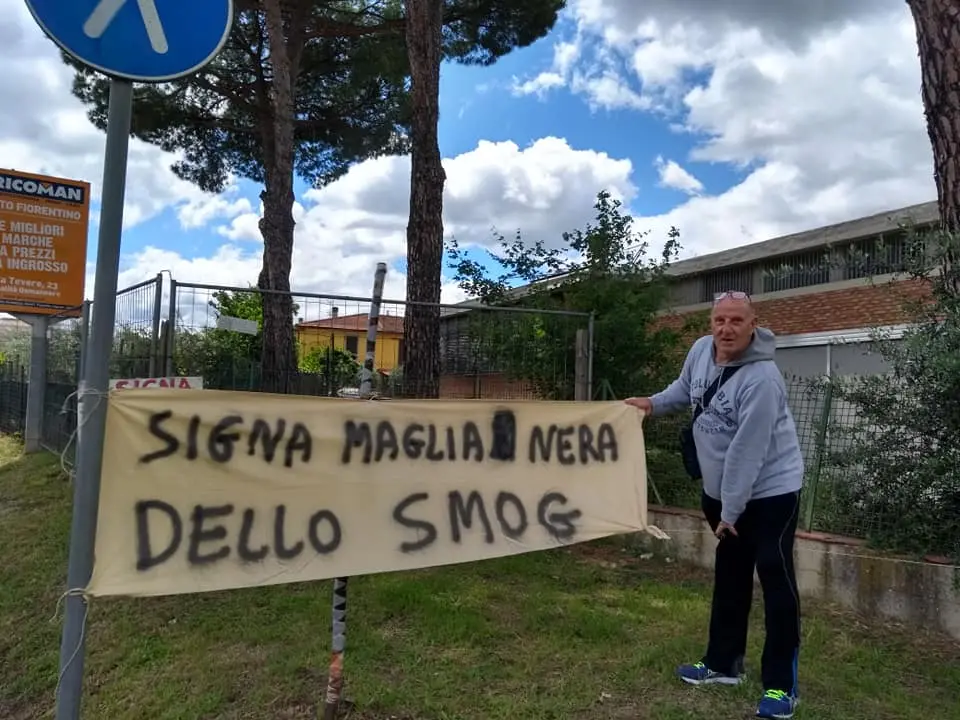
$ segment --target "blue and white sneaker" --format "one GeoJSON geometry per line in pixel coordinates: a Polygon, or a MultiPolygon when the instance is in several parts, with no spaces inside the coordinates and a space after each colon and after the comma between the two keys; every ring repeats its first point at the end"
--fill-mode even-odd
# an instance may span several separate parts
{"type": "Polygon", "coordinates": [[[767,690],[759,702],[756,713],[756,717],[774,720],[786,720],[794,717],[794,713],[799,700],[788,693],[781,690],[767,690]]]}
{"type": "Polygon", "coordinates": [[[692,685],[706,685],[710,684],[735,685],[742,683],[745,677],[740,664],[736,666],[734,674],[727,674],[714,671],[710,669],[702,662],[691,664],[681,665],[677,670],[677,674],[682,681],[692,685]]]}

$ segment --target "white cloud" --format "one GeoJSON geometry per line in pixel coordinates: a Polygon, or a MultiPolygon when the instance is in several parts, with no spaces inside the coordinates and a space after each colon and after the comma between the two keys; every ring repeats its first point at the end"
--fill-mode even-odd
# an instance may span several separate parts
{"type": "MultiPolygon", "coordinates": [[[[520,228],[528,239],[555,245],[563,232],[579,226],[592,217],[596,193],[604,189],[628,203],[637,193],[630,179],[632,163],[589,150],[575,150],[560,138],[543,138],[523,149],[511,142],[481,142],[475,150],[444,161],[447,178],[444,201],[445,234],[456,236],[460,245],[491,245],[494,229],[508,236],[520,228]]],[[[369,296],[377,261],[393,266],[405,257],[410,168],[408,157],[385,157],[357,164],[342,178],[328,187],[306,191],[295,207],[296,229],[291,286],[300,292],[369,296]]],[[[248,212],[237,216],[217,231],[229,241],[211,257],[188,259],[170,250],[150,248],[127,258],[121,274],[121,286],[137,283],[166,268],[178,281],[239,286],[255,282],[261,266],[262,243],[258,227],[259,213],[248,212]]],[[[405,275],[392,269],[387,276],[385,295],[398,300],[405,296],[405,275]]],[[[443,285],[442,301],[455,302],[465,299],[462,292],[449,280],[443,285]]]]}
{"type": "Polygon", "coordinates": [[[705,187],[697,178],[673,160],[664,160],[663,156],[658,156],[654,163],[658,171],[659,177],[659,184],[663,187],[679,190],[690,195],[700,195],[705,187]]]}
{"type": "MultiPolygon", "coordinates": [[[[740,182],[719,195],[706,196],[691,183],[688,190],[699,194],[666,213],[638,219],[638,225],[660,233],[677,224],[687,254],[700,254],[935,198],[930,150],[919,93],[920,75],[914,26],[907,5],[899,0],[829,0],[786,0],[776,3],[759,0],[573,0],[569,12],[580,51],[575,62],[541,71],[561,75],[568,91],[581,94],[589,105],[610,108],[638,108],[637,97],[696,143],[689,157],[680,159],[688,169],[690,160],[726,165],[741,173],[740,182]],[[614,73],[610,85],[630,89],[629,96],[598,93],[584,86],[578,73],[592,74],[599,65],[614,73]]],[[[677,165],[658,164],[663,185],[683,184],[677,165]]]]}
{"type": "MultiPolygon", "coordinates": [[[[516,79],[512,92],[543,96],[565,89],[581,96],[592,107],[652,112],[697,142],[691,156],[654,159],[660,183],[691,195],[669,212],[638,218],[637,226],[663,238],[669,225],[679,226],[686,255],[712,251],[933,198],[932,165],[919,96],[919,74],[913,25],[903,0],[668,0],[572,0],[568,14],[575,30],[558,36],[551,64],[516,79]],[[706,195],[697,162],[737,169],[740,180],[721,195],[706,195]]],[[[528,239],[557,243],[561,232],[580,226],[592,216],[595,193],[605,188],[628,205],[636,198],[631,163],[548,136],[523,148],[512,142],[480,142],[474,150],[446,159],[445,230],[464,244],[488,245],[494,228],[508,236],[519,228],[528,239]]],[[[392,156],[361,163],[331,186],[303,193],[295,207],[296,237],[291,285],[298,290],[333,294],[368,295],[376,262],[398,263],[406,255],[409,159],[392,156]]],[[[0,87],[12,111],[0,115],[0,149],[9,164],[28,170],[88,179],[99,187],[103,141],[69,93],[70,74],[20,4],[12,19],[0,20],[0,46],[6,69],[0,87]]],[[[176,241],[169,237],[122,260],[121,287],[169,269],[178,281],[242,286],[256,281],[261,263],[259,204],[234,192],[213,198],[176,179],[168,169],[172,157],[137,141],[132,142],[126,221],[136,223],[172,206],[183,229],[209,227],[223,245],[192,259],[170,249],[176,241]]],[[[401,271],[389,271],[386,295],[403,298],[405,279],[401,271]]],[[[445,284],[444,301],[461,299],[454,286],[445,284]]]]}
{"type": "MultiPolygon", "coordinates": [[[[557,243],[561,232],[580,226],[591,217],[596,193],[604,189],[628,203],[635,196],[631,162],[592,151],[571,148],[563,138],[545,137],[523,148],[512,142],[480,142],[475,149],[444,161],[447,173],[444,214],[446,235],[455,235],[462,245],[490,245],[494,228],[509,236],[519,228],[531,239],[557,243]]],[[[303,193],[295,206],[296,234],[291,284],[296,291],[369,296],[376,262],[386,262],[393,268],[405,258],[409,176],[408,157],[384,157],[359,164],[331,186],[303,193]]],[[[257,281],[262,261],[262,243],[258,226],[261,208],[234,188],[219,196],[210,196],[175,178],[169,169],[173,157],[139,141],[131,142],[125,219],[128,227],[172,207],[182,230],[208,229],[224,243],[213,251],[203,247],[201,257],[189,257],[183,242],[168,234],[160,237],[154,245],[123,256],[118,286],[123,288],[168,270],[177,281],[242,287],[257,281]]],[[[43,37],[22,5],[0,21],[0,46],[6,69],[0,89],[18,111],[0,114],[0,150],[11,164],[27,170],[90,180],[99,192],[104,137],[87,121],[82,104],[70,95],[71,72],[60,61],[57,49],[43,37]]],[[[391,268],[385,294],[399,299],[405,296],[405,275],[391,268]]],[[[463,299],[462,292],[446,281],[442,298],[449,303],[463,299]]],[[[559,48],[557,61],[566,65],[576,60],[575,46],[559,48]]],[[[88,265],[87,296],[93,296],[93,264],[88,265]]]]}
{"type": "Polygon", "coordinates": [[[178,208],[177,213],[178,220],[184,229],[195,229],[205,227],[215,220],[235,218],[252,212],[252,205],[246,197],[234,197],[239,190],[235,185],[221,195],[210,197],[205,196],[192,198],[178,208]]]}

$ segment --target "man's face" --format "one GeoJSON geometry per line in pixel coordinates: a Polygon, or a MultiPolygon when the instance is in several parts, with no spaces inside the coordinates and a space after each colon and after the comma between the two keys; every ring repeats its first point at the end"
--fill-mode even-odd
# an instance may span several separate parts
{"type": "Polygon", "coordinates": [[[722,298],[714,305],[711,316],[712,333],[716,347],[726,355],[731,357],[743,352],[750,344],[753,332],[757,325],[755,312],[747,297],[742,297],[727,296],[722,298]]]}

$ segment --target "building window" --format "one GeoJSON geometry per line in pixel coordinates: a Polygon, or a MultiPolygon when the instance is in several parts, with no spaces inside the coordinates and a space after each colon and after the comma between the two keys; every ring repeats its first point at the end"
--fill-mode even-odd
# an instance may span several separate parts
{"type": "Polygon", "coordinates": [[[713,271],[704,275],[702,281],[700,302],[713,302],[716,296],[728,291],[736,291],[745,292],[752,295],[754,291],[753,284],[753,265],[746,265],[738,267],[713,271]]]}
{"type": "Polygon", "coordinates": [[[405,343],[402,338],[398,340],[398,365],[403,366],[406,362],[406,352],[405,343]]]}
{"type": "Polygon", "coordinates": [[[831,279],[831,262],[829,252],[824,250],[815,250],[774,259],[763,264],[763,292],[768,293],[794,289],[829,283],[831,279]]]}
{"type": "Polygon", "coordinates": [[[852,243],[844,250],[844,279],[858,279],[887,274],[903,272],[907,269],[908,247],[905,234],[891,234],[852,243]]]}
{"type": "Polygon", "coordinates": [[[359,340],[357,336],[347,336],[345,339],[345,348],[347,352],[352,354],[355,358],[358,356],[359,352],[358,348],[359,340]]]}

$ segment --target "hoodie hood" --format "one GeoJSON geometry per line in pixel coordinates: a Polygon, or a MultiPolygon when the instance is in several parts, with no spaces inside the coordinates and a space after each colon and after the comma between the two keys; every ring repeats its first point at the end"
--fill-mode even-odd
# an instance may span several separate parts
{"type": "Polygon", "coordinates": [[[739,358],[730,361],[727,366],[740,366],[760,361],[769,360],[773,360],[776,348],[776,337],[773,331],[759,326],[754,332],[753,338],[750,344],[739,358]]]}

